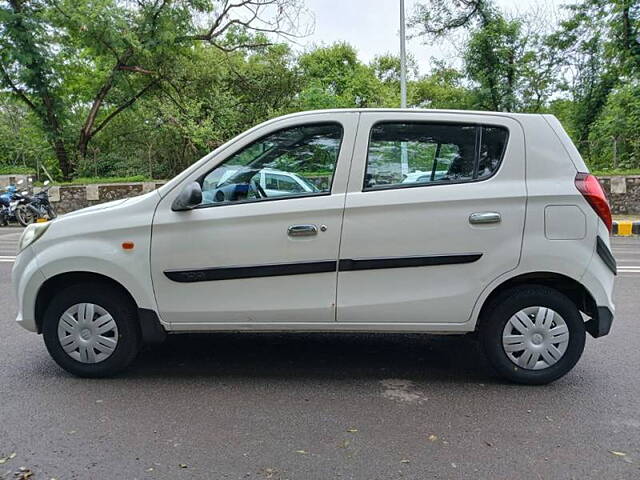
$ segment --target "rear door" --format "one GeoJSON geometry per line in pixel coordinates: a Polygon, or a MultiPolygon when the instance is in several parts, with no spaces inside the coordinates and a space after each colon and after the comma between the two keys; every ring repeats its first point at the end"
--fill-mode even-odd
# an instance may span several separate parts
{"type": "Polygon", "coordinates": [[[407,112],[389,113],[362,113],[349,180],[341,244],[338,283],[338,321],[343,322],[456,324],[468,321],[474,304],[482,291],[492,280],[515,268],[519,262],[524,224],[526,199],[524,135],[520,125],[512,119],[499,116],[407,112]]]}

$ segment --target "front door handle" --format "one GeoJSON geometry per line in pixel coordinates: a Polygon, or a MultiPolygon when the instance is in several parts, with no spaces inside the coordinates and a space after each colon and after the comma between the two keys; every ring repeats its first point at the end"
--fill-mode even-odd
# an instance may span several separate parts
{"type": "Polygon", "coordinates": [[[318,229],[316,225],[295,225],[289,226],[288,231],[288,235],[291,237],[300,237],[313,236],[318,234],[318,229]]]}
{"type": "Polygon", "coordinates": [[[492,224],[501,222],[501,217],[500,213],[496,212],[480,212],[478,213],[474,213],[470,215],[469,219],[469,223],[474,224],[492,224]]]}

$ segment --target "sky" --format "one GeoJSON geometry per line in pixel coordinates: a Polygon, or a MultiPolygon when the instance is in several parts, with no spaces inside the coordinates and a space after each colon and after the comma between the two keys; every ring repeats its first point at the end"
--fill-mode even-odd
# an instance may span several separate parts
{"type": "MultiPolygon", "coordinates": [[[[399,0],[306,0],[306,6],[315,14],[315,29],[311,36],[298,40],[299,48],[303,50],[314,45],[328,45],[338,41],[345,41],[356,47],[362,60],[368,63],[378,54],[387,53],[399,54],[399,0]]],[[[420,38],[409,39],[406,50],[414,56],[421,74],[428,72],[431,57],[453,60],[457,53],[455,46],[448,42],[438,45],[425,46],[420,38]]],[[[497,5],[508,14],[552,12],[567,0],[496,0],[497,5]]],[[[411,15],[414,7],[419,0],[405,0],[407,16],[411,15]]]]}

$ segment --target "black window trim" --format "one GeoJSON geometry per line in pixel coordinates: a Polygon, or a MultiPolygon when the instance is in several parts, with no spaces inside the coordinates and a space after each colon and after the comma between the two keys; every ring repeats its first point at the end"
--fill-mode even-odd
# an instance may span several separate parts
{"type": "Polygon", "coordinates": [[[270,136],[286,130],[316,126],[331,125],[340,127],[341,133],[340,140],[340,144],[337,152],[335,165],[331,177],[331,181],[328,192],[309,192],[299,195],[284,196],[245,200],[236,202],[225,202],[196,205],[192,210],[197,210],[210,208],[240,205],[307,198],[331,196],[333,193],[334,182],[345,138],[345,127],[343,123],[338,120],[318,121],[306,123],[302,123],[284,127],[274,130],[250,142],[240,149],[234,151],[228,155],[217,165],[198,177],[195,181],[202,185],[206,177],[212,172],[223,165],[237,154],[243,151],[247,148],[261,141],[270,136]]]}
{"type": "Polygon", "coordinates": [[[362,192],[365,193],[390,190],[444,186],[447,185],[455,185],[484,182],[494,177],[502,168],[511,137],[511,132],[508,126],[497,124],[474,122],[446,121],[436,121],[430,120],[426,121],[414,120],[382,120],[375,123],[370,127],[362,185],[362,192]],[[479,157],[482,139],[483,128],[501,128],[507,132],[507,136],[504,149],[502,152],[499,164],[493,173],[486,177],[454,182],[448,181],[436,181],[427,183],[415,184],[399,184],[387,185],[371,188],[366,188],[366,178],[369,161],[369,154],[371,147],[373,131],[377,126],[387,124],[398,124],[400,123],[409,124],[465,126],[475,128],[474,168],[474,176],[477,176],[477,170],[479,167],[479,157]]]}

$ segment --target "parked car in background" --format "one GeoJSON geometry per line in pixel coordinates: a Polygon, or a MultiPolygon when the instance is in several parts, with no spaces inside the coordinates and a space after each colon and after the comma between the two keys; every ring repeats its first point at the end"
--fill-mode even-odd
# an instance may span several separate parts
{"type": "Polygon", "coordinates": [[[215,202],[225,201],[225,190],[234,189],[238,179],[248,175],[252,175],[248,183],[256,189],[260,189],[268,198],[304,193],[316,193],[320,190],[311,182],[298,174],[269,168],[258,170],[237,166],[229,166],[221,170],[219,178],[206,178],[202,187],[204,201],[215,202]]]}
{"type": "Polygon", "coordinates": [[[433,172],[425,172],[420,170],[407,174],[401,182],[405,184],[428,183],[439,180],[446,176],[448,170],[438,170],[433,172]]]}
{"type": "Polygon", "coordinates": [[[143,342],[162,341],[167,333],[232,331],[476,333],[490,362],[501,375],[515,383],[548,384],[571,370],[583,353],[586,332],[597,338],[609,332],[615,311],[612,296],[616,264],[609,246],[611,215],[606,197],[556,118],[551,115],[410,110],[337,110],[294,114],[263,123],[222,146],[152,193],[79,210],[50,222],[30,225],[23,234],[13,272],[13,283],[18,299],[18,324],[42,335],[51,356],[65,369],[79,376],[102,377],[121,371],[132,362],[143,342]],[[332,182],[313,189],[299,172],[331,172],[332,182]]]}

